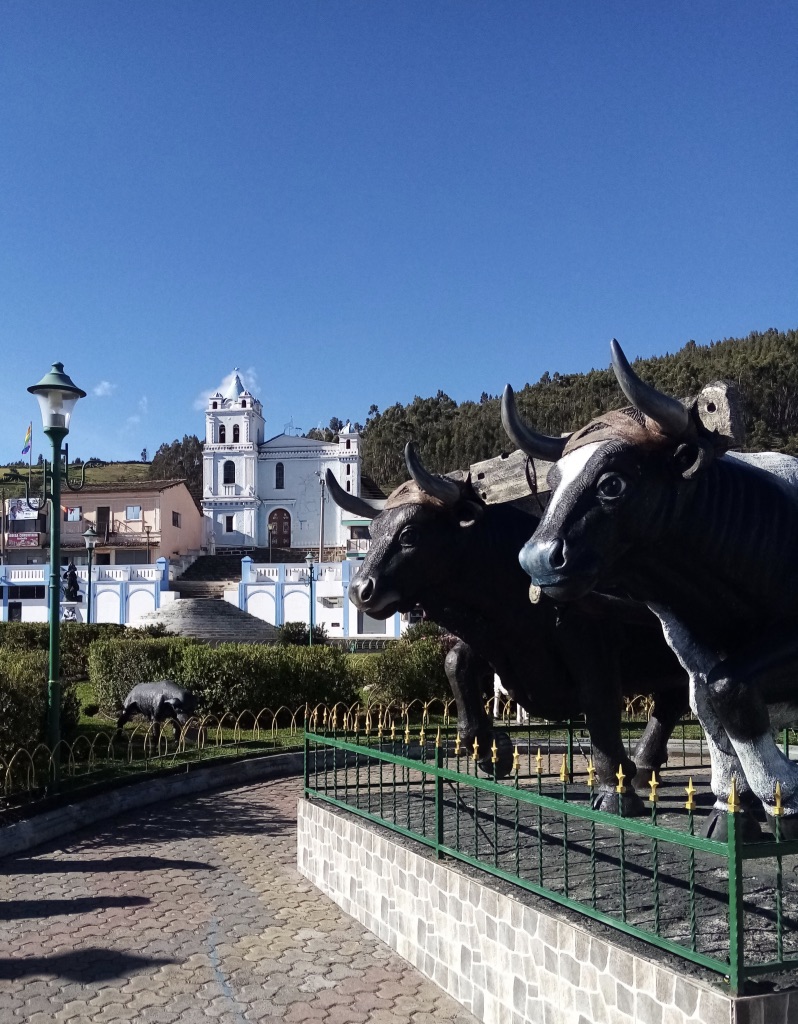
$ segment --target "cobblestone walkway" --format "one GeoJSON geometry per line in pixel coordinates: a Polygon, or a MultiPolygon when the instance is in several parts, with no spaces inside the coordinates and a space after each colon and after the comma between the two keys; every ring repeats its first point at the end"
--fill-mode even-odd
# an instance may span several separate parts
{"type": "Polygon", "coordinates": [[[280,1022],[287,1024],[476,1024],[473,1017],[310,885],[295,869],[296,802],[301,790],[301,780],[288,778],[182,800],[128,814],[0,862],[0,1022],[92,1024],[121,1021],[138,1024],[280,1022]]]}

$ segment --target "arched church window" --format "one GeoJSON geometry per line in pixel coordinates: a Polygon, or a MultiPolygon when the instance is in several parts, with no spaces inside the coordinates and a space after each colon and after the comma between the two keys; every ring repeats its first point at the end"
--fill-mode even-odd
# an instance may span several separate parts
{"type": "Polygon", "coordinates": [[[346,468],[346,474],[347,476],[351,475],[351,465],[347,463],[346,468]]]}
{"type": "Polygon", "coordinates": [[[218,404],[215,400],[213,403],[212,401],[212,409],[216,410],[218,408],[218,404]]]}
{"type": "Polygon", "coordinates": [[[351,440],[349,439],[347,439],[346,444],[346,449],[351,449],[351,440]]]}
{"type": "Polygon", "coordinates": [[[242,400],[241,405],[242,408],[246,408],[246,400],[242,400]]]}
{"type": "Polygon", "coordinates": [[[223,444],[226,440],[226,430],[224,425],[220,425],[218,431],[218,443],[223,444]]]}
{"type": "Polygon", "coordinates": [[[235,463],[229,460],[224,463],[223,470],[223,484],[235,484],[235,463]]]}
{"type": "Polygon", "coordinates": [[[239,443],[240,431],[238,425],[233,425],[233,443],[239,443]]]}
{"type": "Polygon", "coordinates": [[[275,489],[284,489],[284,463],[278,462],[275,468],[275,489]]]}

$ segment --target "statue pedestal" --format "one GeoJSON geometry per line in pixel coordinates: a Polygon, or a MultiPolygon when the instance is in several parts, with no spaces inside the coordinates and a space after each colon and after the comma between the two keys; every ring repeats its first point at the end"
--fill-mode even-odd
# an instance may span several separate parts
{"type": "Polygon", "coordinates": [[[61,601],[61,622],[67,622],[74,621],[81,622],[85,621],[85,614],[80,602],[75,602],[61,601]]]}

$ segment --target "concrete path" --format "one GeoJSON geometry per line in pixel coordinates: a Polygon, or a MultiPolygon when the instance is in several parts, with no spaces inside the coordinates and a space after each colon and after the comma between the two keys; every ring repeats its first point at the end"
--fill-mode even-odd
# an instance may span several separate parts
{"type": "Polygon", "coordinates": [[[0,1023],[99,1024],[121,1021],[138,1024],[280,1022],[287,1024],[474,1024],[477,1020],[309,884],[295,869],[296,804],[302,782],[292,777],[178,800],[125,815],[0,862],[0,1023]]]}

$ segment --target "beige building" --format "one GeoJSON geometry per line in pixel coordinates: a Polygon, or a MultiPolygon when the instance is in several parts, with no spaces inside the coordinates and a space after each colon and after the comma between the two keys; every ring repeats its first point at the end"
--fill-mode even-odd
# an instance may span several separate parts
{"type": "MultiPolygon", "coordinates": [[[[129,565],[154,563],[159,556],[171,559],[207,551],[206,521],[183,480],[153,480],[99,487],[87,485],[79,492],[65,491],[62,495],[61,520],[61,545],[62,563],[84,564],[88,559],[83,534],[91,526],[99,536],[93,560],[95,565],[129,565]]],[[[49,505],[40,510],[30,509],[23,499],[9,499],[5,501],[3,543],[5,564],[13,565],[40,564],[49,561],[49,505]]]]}

